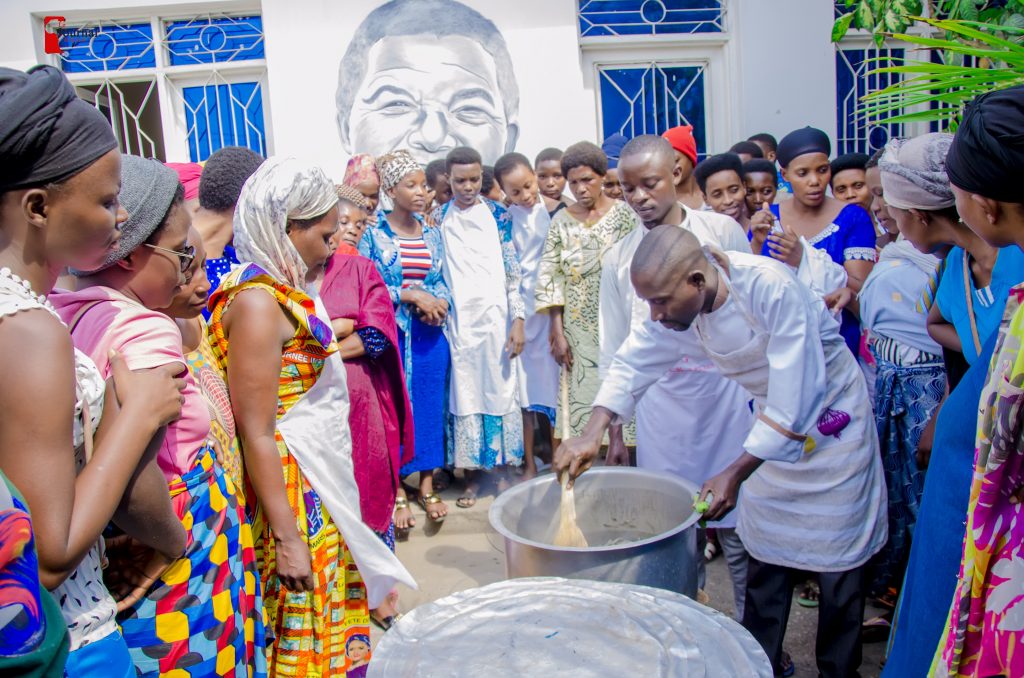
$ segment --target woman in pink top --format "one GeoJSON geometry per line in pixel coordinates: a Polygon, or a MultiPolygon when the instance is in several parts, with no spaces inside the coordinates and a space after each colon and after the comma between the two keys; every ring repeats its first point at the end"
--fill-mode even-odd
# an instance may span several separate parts
{"type": "Polygon", "coordinates": [[[70,329],[76,346],[91,357],[104,375],[110,370],[107,357],[112,348],[122,354],[130,370],[147,370],[175,364],[185,382],[181,416],[153,440],[157,462],[142,468],[126,499],[139,519],[137,529],[124,528],[131,540],[107,553],[118,564],[108,569],[107,580],[121,600],[118,619],[139,676],[156,676],[170,673],[199,676],[266,675],[263,613],[251,531],[242,505],[214,453],[209,408],[186,366],[180,331],[172,319],[155,309],[167,308],[197,273],[196,246],[188,241],[191,218],[183,202],[184,193],[175,173],[158,161],[124,155],[120,201],[129,213],[118,246],[96,271],[75,271],[80,280],[78,292],[54,294],[54,304],[70,329]],[[185,531],[187,542],[181,557],[171,559],[152,549],[148,535],[173,535],[185,531]]]}

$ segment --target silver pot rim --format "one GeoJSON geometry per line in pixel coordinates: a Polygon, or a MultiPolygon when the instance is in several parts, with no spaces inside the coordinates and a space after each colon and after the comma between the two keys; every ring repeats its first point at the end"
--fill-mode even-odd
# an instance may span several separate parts
{"type": "MultiPolygon", "coordinates": [[[[527,539],[513,532],[505,526],[501,518],[504,508],[516,495],[527,491],[534,486],[557,483],[555,474],[548,474],[530,480],[507,490],[499,495],[491,505],[488,516],[491,526],[503,537],[516,543],[545,550],[561,552],[577,552],[596,553],[629,550],[663,541],[682,532],[695,524],[702,517],[695,511],[684,521],[675,527],[642,540],[612,545],[592,547],[563,547],[527,539]]],[[[578,483],[588,478],[607,474],[626,473],[636,476],[644,476],[662,482],[666,481],[677,484],[682,492],[691,498],[700,491],[694,483],[672,474],[662,474],[634,467],[601,467],[590,469],[576,479],[578,483]]]]}

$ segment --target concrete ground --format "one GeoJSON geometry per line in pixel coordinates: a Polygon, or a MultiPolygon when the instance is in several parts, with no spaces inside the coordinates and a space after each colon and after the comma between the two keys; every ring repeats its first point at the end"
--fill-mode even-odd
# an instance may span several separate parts
{"type": "MultiPolygon", "coordinates": [[[[502,538],[490,527],[487,514],[494,496],[482,496],[472,509],[460,509],[454,505],[459,493],[457,484],[441,494],[449,507],[448,518],[440,525],[430,524],[425,514],[418,505],[412,506],[417,523],[406,541],[398,543],[397,554],[419,583],[419,590],[415,591],[401,587],[399,606],[402,611],[408,611],[421,604],[433,601],[455,592],[503,580],[505,576],[502,538]]],[[[814,642],[818,611],[795,605],[795,595],[784,645],[796,664],[796,678],[812,678],[817,675],[814,657],[814,642]]],[[[708,565],[706,593],[710,596],[710,606],[727,614],[733,614],[732,591],[724,558],[718,557],[708,565]]],[[[870,678],[878,676],[884,643],[864,644],[864,658],[861,668],[861,677],[870,678]]],[[[866,616],[873,616],[879,612],[869,608],[866,616]]],[[[380,637],[376,627],[373,635],[380,637]]]]}

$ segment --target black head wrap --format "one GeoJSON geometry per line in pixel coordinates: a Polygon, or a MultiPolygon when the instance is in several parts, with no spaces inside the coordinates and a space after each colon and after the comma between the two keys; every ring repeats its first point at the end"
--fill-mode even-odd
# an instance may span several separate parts
{"type": "Polygon", "coordinates": [[[1003,202],[1024,203],[1024,190],[1021,186],[1021,176],[1024,171],[1024,85],[981,95],[968,105],[949,150],[945,167],[951,183],[969,192],[1003,202]]]}
{"type": "Polygon", "coordinates": [[[821,130],[809,126],[804,128],[790,132],[779,143],[776,154],[779,164],[784,168],[794,159],[799,156],[810,153],[822,153],[827,156],[831,154],[831,146],[828,136],[821,130]]]}
{"type": "Polygon", "coordinates": [[[78,98],[74,88],[61,71],[51,66],[35,66],[27,72],[0,67],[0,192],[64,180],[76,174],[116,147],[117,143],[109,123],[95,107],[78,98]]]}

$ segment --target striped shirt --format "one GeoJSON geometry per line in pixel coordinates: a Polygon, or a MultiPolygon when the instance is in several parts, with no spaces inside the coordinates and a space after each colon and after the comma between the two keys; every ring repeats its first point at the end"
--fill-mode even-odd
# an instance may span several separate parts
{"type": "Polygon", "coordinates": [[[418,286],[423,284],[432,265],[432,256],[422,236],[414,238],[398,238],[402,269],[403,280],[402,284],[403,288],[418,286]]]}

